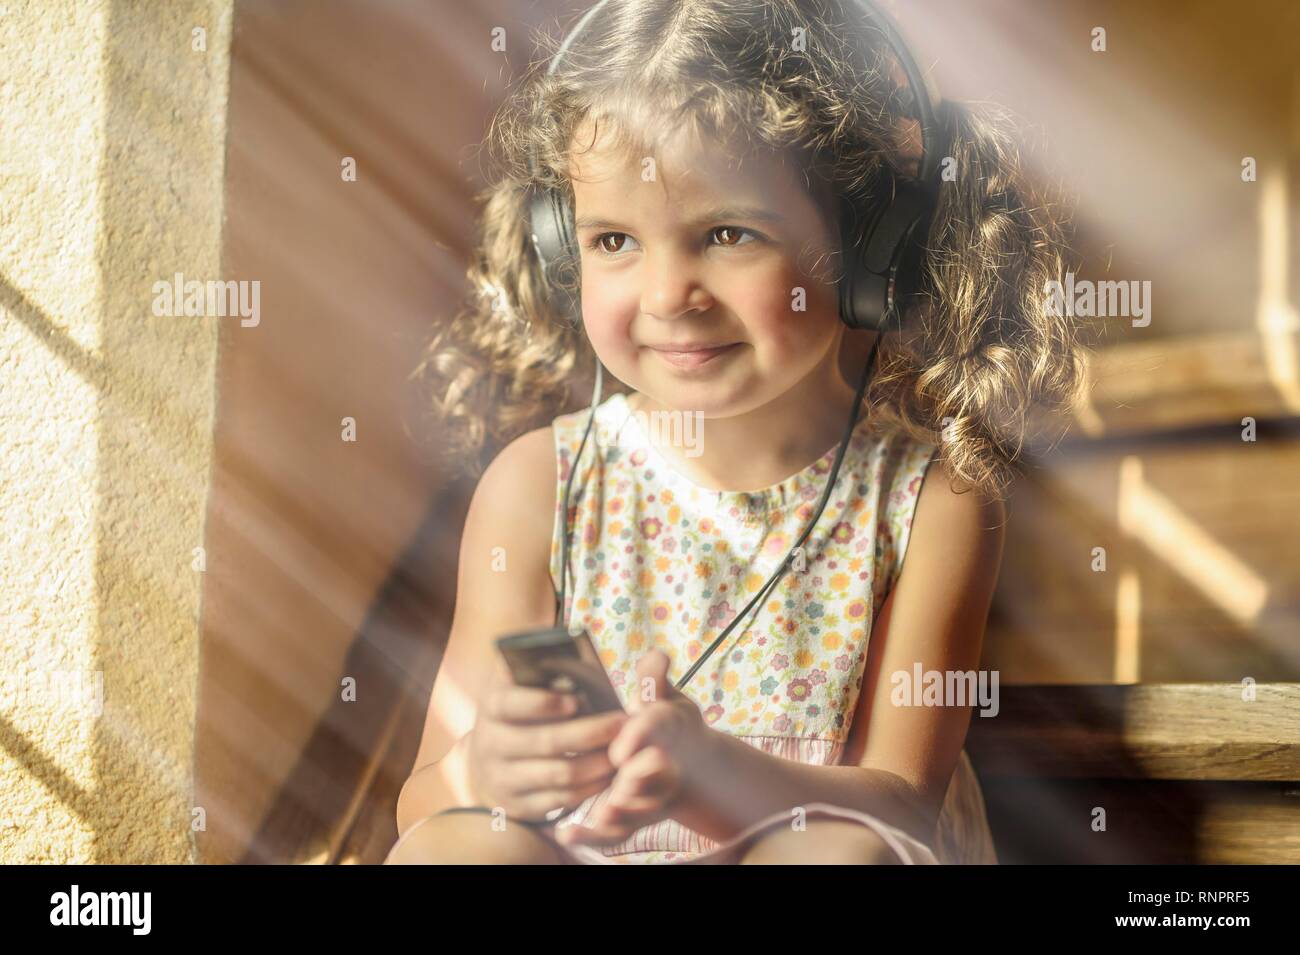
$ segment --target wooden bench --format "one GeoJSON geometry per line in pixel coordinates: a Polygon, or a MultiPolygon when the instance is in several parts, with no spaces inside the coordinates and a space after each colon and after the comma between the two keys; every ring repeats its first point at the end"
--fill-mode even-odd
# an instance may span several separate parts
{"type": "Polygon", "coordinates": [[[1000,863],[1192,863],[1205,864],[1300,863],[1300,684],[1278,683],[1253,686],[1253,701],[1239,684],[1004,685],[997,717],[985,718],[974,711],[966,748],[979,777],[1000,863]],[[1105,831],[1093,831],[1097,810],[1104,810],[1105,831]]]}

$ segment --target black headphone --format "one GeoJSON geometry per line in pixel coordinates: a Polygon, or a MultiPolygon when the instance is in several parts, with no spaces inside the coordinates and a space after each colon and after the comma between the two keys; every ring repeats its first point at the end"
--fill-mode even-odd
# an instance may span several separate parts
{"type": "MultiPolygon", "coordinates": [[[[839,283],[839,313],[847,327],[880,332],[871,348],[850,419],[816,513],[790,551],[767,582],[676,685],[681,689],[736,625],[767,594],[811,532],[830,495],[854,428],[883,332],[905,302],[919,291],[926,242],[938,197],[938,169],[947,148],[947,106],[924,77],[892,20],[871,0],[853,0],[858,8],[881,32],[897,56],[913,93],[921,129],[923,153],[915,180],[894,175],[885,163],[883,177],[892,197],[862,223],[859,211],[842,199],[840,219],[841,244],[846,260],[839,283]]],[[[535,180],[528,193],[529,232],[552,306],[581,325],[579,281],[574,273],[579,261],[573,209],[566,195],[554,188],[536,185],[536,163],[530,152],[528,165],[535,180]]],[[[568,573],[568,504],[573,481],[599,405],[603,379],[601,362],[597,361],[595,386],[589,418],[566,484],[561,519],[565,526],[561,555],[561,587],[557,594],[556,626],[562,626],[568,573]]],[[[585,13],[565,39],[546,70],[552,76],[566,51],[607,0],[602,0],[585,13]]]]}

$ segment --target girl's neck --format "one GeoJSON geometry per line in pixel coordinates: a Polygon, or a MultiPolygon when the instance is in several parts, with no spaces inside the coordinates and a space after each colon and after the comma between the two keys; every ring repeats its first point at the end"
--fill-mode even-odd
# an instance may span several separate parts
{"type": "MultiPolygon", "coordinates": [[[[687,456],[684,449],[661,444],[651,435],[656,447],[686,478],[703,487],[721,491],[756,491],[779,483],[811,465],[841,441],[856,392],[840,374],[838,349],[831,348],[826,360],[801,382],[774,401],[743,414],[730,417],[705,419],[697,456],[687,456]]],[[[646,413],[667,410],[641,392],[627,397],[632,411],[646,413]]]]}

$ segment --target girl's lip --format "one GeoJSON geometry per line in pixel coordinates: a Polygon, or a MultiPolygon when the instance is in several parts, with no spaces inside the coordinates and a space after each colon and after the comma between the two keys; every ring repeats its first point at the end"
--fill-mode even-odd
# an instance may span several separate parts
{"type": "Polygon", "coordinates": [[[665,361],[677,368],[688,369],[700,367],[741,344],[739,342],[714,348],[689,351],[676,351],[657,348],[653,348],[665,361]]]}

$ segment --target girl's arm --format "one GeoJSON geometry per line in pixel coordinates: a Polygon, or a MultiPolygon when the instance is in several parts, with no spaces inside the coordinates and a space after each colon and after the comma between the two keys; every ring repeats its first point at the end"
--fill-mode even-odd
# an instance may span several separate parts
{"type": "Polygon", "coordinates": [[[448,807],[473,804],[465,758],[481,692],[496,661],[495,638],[507,632],[552,625],[556,603],[549,570],[551,540],[557,508],[555,438],[550,426],[524,434],[503,449],[484,471],[470,503],[461,540],[454,616],[448,641],[430,697],[421,744],[410,775],[399,794],[396,813],[399,834],[424,817],[448,807]]]}
{"type": "Polygon", "coordinates": [[[709,838],[723,842],[769,814],[814,802],[825,802],[869,813],[929,844],[971,720],[971,705],[899,706],[891,703],[892,674],[902,671],[911,680],[915,665],[947,675],[951,672],[978,670],[985,624],[997,578],[1004,537],[1005,510],[1001,503],[951,491],[947,467],[937,458],[917,500],[905,563],[872,631],[861,692],[841,766],[812,766],[765,753],[720,731],[711,730],[711,772],[692,783],[672,817],[709,838]]]}
{"type": "Polygon", "coordinates": [[[717,842],[725,842],[755,822],[771,814],[816,802],[828,803],[873,815],[930,846],[933,840],[935,817],[930,817],[922,807],[922,799],[903,778],[889,771],[853,766],[813,766],[763,752],[730,735],[713,729],[713,772],[699,789],[684,795],[681,806],[671,814],[680,823],[717,842]]]}

